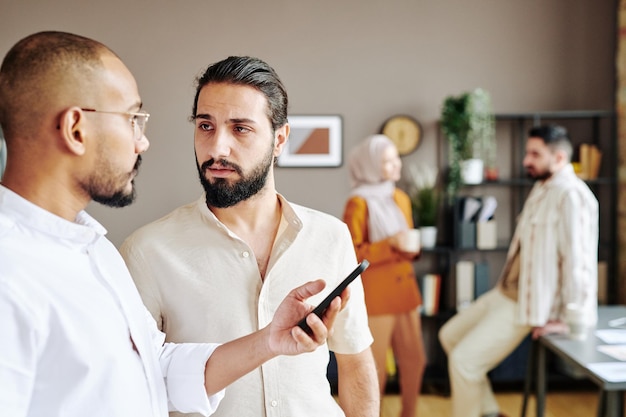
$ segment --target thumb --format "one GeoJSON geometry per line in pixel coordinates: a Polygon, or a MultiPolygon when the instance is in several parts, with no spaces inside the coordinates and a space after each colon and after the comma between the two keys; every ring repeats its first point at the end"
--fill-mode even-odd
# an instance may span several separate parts
{"type": "Polygon", "coordinates": [[[319,279],[314,281],[310,281],[304,284],[303,285],[292,290],[291,293],[295,298],[301,301],[306,299],[318,293],[324,289],[326,285],[325,280],[319,279]]]}

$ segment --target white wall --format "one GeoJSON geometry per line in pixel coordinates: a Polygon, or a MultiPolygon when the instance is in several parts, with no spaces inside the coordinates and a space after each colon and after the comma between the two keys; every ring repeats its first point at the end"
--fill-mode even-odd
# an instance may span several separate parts
{"type": "MultiPolygon", "coordinates": [[[[425,128],[424,141],[416,152],[404,158],[404,163],[434,163],[439,110],[444,97],[481,86],[491,93],[496,112],[613,108],[615,84],[616,5],[613,0],[315,0],[226,0],[221,2],[202,0],[132,0],[85,1],[73,0],[0,0],[0,56],[4,55],[16,41],[33,32],[52,29],[70,31],[100,40],[117,52],[136,75],[147,111],[152,113],[147,132],[151,144],[137,182],[139,197],[133,206],[119,210],[92,205],[89,209],[109,230],[109,236],[117,245],[134,229],[201,195],[201,189],[196,178],[191,124],[186,122],[191,110],[194,77],[209,64],[230,55],[248,54],[263,58],[277,70],[289,90],[291,114],[341,114],[344,120],[344,149],[346,153],[358,140],[377,131],[384,120],[397,112],[415,116],[425,128]]],[[[339,168],[317,169],[277,169],[278,190],[293,201],[341,216],[348,186],[346,165],[339,168]]]]}

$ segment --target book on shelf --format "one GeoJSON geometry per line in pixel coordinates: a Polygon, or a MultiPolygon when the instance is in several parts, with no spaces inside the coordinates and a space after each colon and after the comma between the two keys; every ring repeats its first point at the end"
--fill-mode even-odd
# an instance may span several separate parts
{"type": "Polygon", "coordinates": [[[592,144],[582,143],[579,147],[579,161],[573,163],[576,172],[579,177],[584,180],[588,180],[597,179],[600,169],[602,153],[598,147],[592,144]]]}
{"type": "Polygon", "coordinates": [[[456,274],[456,307],[459,312],[468,307],[471,302],[486,292],[490,290],[489,266],[488,262],[459,261],[456,264],[455,270],[456,274]]]}
{"type": "Polygon", "coordinates": [[[475,266],[473,262],[469,261],[458,261],[455,266],[456,278],[456,305],[457,311],[461,311],[470,305],[474,298],[474,286],[475,266]]]}
{"type": "Polygon", "coordinates": [[[474,299],[478,298],[478,297],[486,292],[490,289],[489,270],[489,264],[486,262],[478,262],[475,264],[474,291],[474,299]]]}
{"type": "Polygon", "coordinates": [[[439,303],[441,287],[441,276],[438,274],[434,274],[426,274],[421,277],[419,281],[422,298],[422,314],[430,316],[438,313],[439,309],[439,303]]]}

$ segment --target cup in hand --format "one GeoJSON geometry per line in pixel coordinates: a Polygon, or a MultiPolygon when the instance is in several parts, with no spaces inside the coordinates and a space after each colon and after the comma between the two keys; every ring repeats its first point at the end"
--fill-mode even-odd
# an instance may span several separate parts
{"type": "Polygon", "coordinates": [[[406,252],[414,252],[416,253],[420,251],[420,233],[419,229],[411,229],[404,231],[399,240],[399,242],[402,250],[406,252]]]}
{"type": "Polygon", "coordinates": [[[580,305],[572,303],[568,303],[566,307],[566,323],[569,328],[569,338],[576,340],[584,340],[587,336],[587,330],[588,330],[584,315],[584,310],[580,305]]]}

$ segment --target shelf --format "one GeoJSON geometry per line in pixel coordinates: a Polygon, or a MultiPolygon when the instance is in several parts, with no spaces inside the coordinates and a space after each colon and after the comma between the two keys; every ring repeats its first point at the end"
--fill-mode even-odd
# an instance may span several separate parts
{"type": "Polygon", "coordinates": [[[432,248],[421,248],[422,254],[446,254],[450,252],[452,248],[453,247],[447,246],[441,246],[439,245],[432,248]]]}
{"type": "MultiPolygon", "coordinates": [[[[462,188],[470,188],[490,186],[498,186],[507,187],[514,186],[527,187],[531,187],[536,182],[527,178],[509,178],[507,179],[500,179],[492,181],[485,181],[478,184],[463,184],[462,188]]],[[[609,185],[616,184],[615,178],[599,177],[594,179],[586,180],[584,181],[589,185],[609,185]]]]}
{"type": "Polygon", "coordinates": [[[421,313],[420,316],[422,319],[435,320],[439,321],[444,322],[451,318],[456,312],[456,309],[447,309],[443,310],[439,310],[437,313],[433,314],[427,314],[421,313]]]}
{"type": "Polygon", "coordinates": [[[569,110],[567,111],[541,111],[531,112],[509,113],[499,113],[495,115],[495,120],[518,120],[523,119],[527,120],[536,119],[579,119],[602,118],[612,117],[615,116],[615,112],[611,110],[569,110]]]}
{"type": "Polygon", "coordinates": [[[508,251],[509,242],[498,242],[498,246],[494,248],[487,249],[475,247],[467,247],[443,246],[437,246],[434,248],[422,248],[422,254],[448,254],[454,252],[477,252],[475,251],[484,252],[504,252],[508,251]]]}

